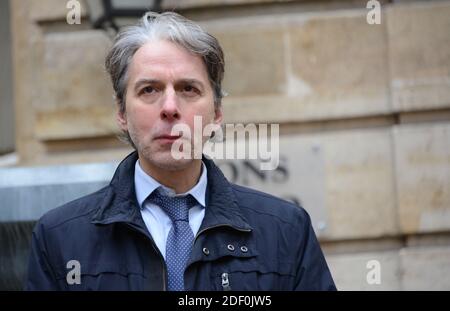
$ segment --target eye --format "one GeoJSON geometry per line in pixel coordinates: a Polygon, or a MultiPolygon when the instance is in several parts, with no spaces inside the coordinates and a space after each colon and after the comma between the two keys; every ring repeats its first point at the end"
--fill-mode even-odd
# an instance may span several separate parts
{"type": "Polygon", "coordinates": [[[183,92],[187,93],[191,95],[199,94],[200,93],[198,89],[195,87],[191,85],[185,85],[183,88],[183,92]]]}
{"type": "Polygon", "coordinates": [[[157,91],[156,90],[155,88],[151,86],[146,86],[148,87],[144,87],[141,91],[141,94],[151,94],[157,91]]]}

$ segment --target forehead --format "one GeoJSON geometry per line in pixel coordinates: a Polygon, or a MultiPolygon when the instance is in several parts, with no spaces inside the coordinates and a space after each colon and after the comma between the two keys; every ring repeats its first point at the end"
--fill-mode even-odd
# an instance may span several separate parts
{"type": "Polygon", "coordinates": [[[129,70],[130,78],[130,83],[140,78],[181,79],[195,79],[208,81],[208,77],[206,67],[201,57],[172,42],[161,40],[146,43],[140,48],[136,52],[132,59],[129,70]]]}

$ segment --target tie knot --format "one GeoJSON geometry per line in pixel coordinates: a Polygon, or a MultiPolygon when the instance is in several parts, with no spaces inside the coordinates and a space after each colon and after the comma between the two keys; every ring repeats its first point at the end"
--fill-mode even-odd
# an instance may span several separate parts
{"type": "Polygon", "coordinates": [[[196,201],[194,197],[189,194],[185,196],[176,196],[172,197],[160,192],[157,188],[151,195],[153,202],[163,209],[173,222],[178,221],[189,221],[189,209],[195,205],[196,205],[196,201]]]}

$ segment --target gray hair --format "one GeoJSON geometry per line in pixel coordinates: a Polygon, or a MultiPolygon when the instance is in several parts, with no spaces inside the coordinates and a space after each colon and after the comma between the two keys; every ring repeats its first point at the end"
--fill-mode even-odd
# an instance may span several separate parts
{"type": "Polygon", "coordinates": [[[221,87],[224,74],[224,57],[222,49],[217,39],[203,30],[199,25],[188,19],[176,13],[172,12],[157,13],[153,12],[147,12],[137,25],[128,27],[119,32],[114,41],[113,45],[106,58],[105,63],[106,69],[110,76],[117,101],[121,112],[125,112],[126,108],[125,97],[126,99],[126,89],[128,81],[128,68],[136,51],[146,43],[155,40],[168,40],[178,44],[189,51],[202,57],[207,69],[208,77],[212,87],[214,95],[214,104],[216,108],[220,107],[223,94],[221,87]]]}

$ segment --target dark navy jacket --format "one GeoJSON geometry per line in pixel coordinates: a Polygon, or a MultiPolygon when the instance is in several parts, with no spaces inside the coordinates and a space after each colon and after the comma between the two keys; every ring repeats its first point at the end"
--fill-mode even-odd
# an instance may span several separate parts
{"type": "MultiPolygon", "coordinates": [[[[204,159],[208,174],[207,194],[205,216],[195,240],[192,253],[185,274],[185,290],[335,290],[334,283],[311,225],[310,217],[305,210],[293,204],[267,194],[229,183],[212,160],[204,159]]],[[[34,229],[26,289],[31,290],[166,290],[167,281],[165,261],[155,244],[143,221],[134,190],[134,166],[138,154],[132,153],[120,163],[110,184],[97,192],[66,204],[49,212],[41,218],[34,229]],[[74,272],[74,266],[67,265],[70,260],[77,260],[80,265],[80,284],[68,284],[67,279],[68,272],[74,272]]]]}

